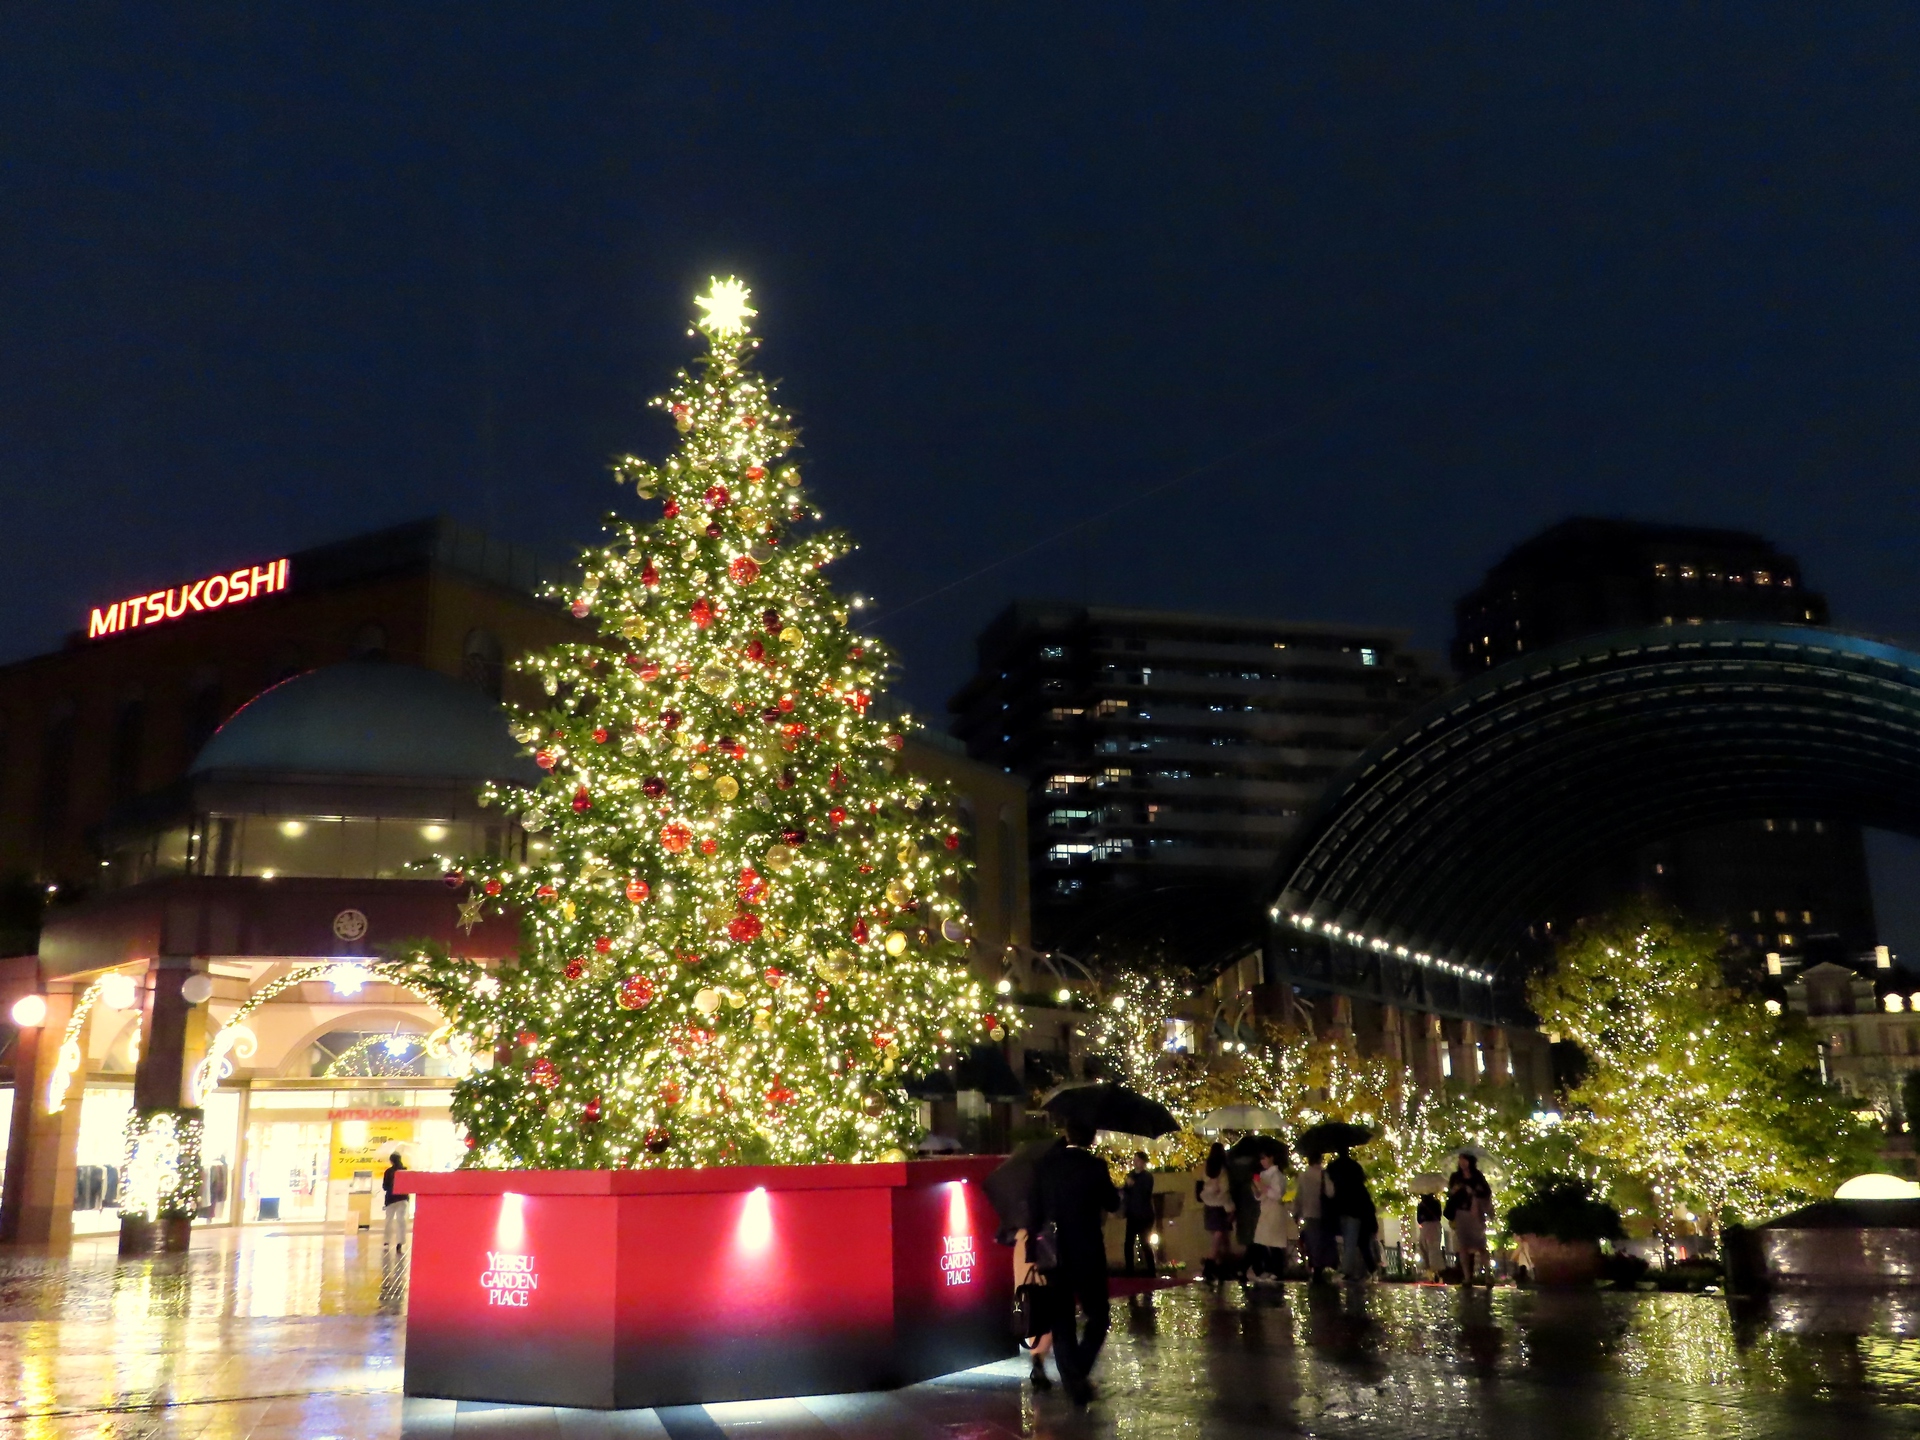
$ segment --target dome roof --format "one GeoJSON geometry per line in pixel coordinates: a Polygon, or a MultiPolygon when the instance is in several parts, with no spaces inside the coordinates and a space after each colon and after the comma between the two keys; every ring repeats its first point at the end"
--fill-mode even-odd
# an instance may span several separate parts
{"type": "Polygon", "coordinates": [[[319,668],[272,686],[233,714],[206,743],[190,768],[190,774],[234,773],[388,777],[395,779],[472,782],[507,780],[533,784],[541,775],[511,735],[504,709],[472,686],[419,666],[380,661],[356,661],[319,668]]]}

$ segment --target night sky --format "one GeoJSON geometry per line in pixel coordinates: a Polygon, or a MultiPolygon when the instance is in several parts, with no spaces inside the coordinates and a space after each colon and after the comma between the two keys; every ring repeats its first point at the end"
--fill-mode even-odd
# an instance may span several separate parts
{"type": "Polygon", "coordinates": [[[1920,198],[1920,13],[1911,6],[1430,7],[838,4],[140,8],[28,3],[0,10],[0,478],[7,506],[0,659],[52,646],[95,602],[438,510],[559,554],[596,534],[612,452],[664,453],[672,433],[644,404],[689,352],[690,295],[730,271],[755,285],[766,363],[804,424],[814,494],[864,545],[841,579],[876,598],[913,702],[936,707],[967,672],[972,632],[1019,594],[1394,625],[1441,646],[1454,597],[1513,542],[1573,511],[1753,527],[1797,553],[1841,625],[1920,640],[1915,202],[1920,198]]]}

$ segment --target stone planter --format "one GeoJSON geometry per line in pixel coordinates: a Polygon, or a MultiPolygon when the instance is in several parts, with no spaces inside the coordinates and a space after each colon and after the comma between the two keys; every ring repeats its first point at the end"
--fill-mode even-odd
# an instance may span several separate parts
{"type": "Polygon", "coordinates": [[[167,1253],[185,1253],[189,1248],[192,1217],[165,1217],[155,1220],[131,1216],[122,1216],[118,1252],[122,1258],[167,1253]]]}
{"type": "Polygon", "coordinates": [[[1519,1238],[1524,1240],[1531,1262],[1532,1283],[1551,1288],[1566,1288],[1590,1286],[1600,1277],[1601,1255],[1599,1242],[1592,1240],[1563,1241],[1551,1236],[1527,1235],[1519,1238]]]}

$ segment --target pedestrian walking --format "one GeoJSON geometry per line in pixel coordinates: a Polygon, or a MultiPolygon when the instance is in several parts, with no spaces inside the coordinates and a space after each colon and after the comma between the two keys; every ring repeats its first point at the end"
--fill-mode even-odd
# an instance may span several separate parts
{"type": "Polygon", "coordinates": [[[1341,1239],[1341,1271],[1350,1282],[1365,1279],[1372,1269],[1369,1252],[1377,1227],[1377,1217],[1363,1169],[1343,1146],[1326,1168],[1325,1177],[1329,1193],[1326,1210],[1339,1223],[1341,1239]]]}
{"type": "Polygon", "coordinates": [[[1203,1225],[1210,1238],[1211,1252],[1203,1265],[1203,1278],[1209,1280],[1225,1279],[1229,1267],[1231,1230],[1234,1207],[1225,1145],[1217,1142],[1211,1146],[1205,1165],[1205,1176],[1198,1188],[1198,1197],[1203,1209],[1203,1225]]]}
{"type": "Polygon", "coordinates": [[[1156,1218],[1154,1208],[1154,1182],[1146,1152],[1134,1152],[1131,1171],[1122,1186],[1123,1213],[1125,1224],[1122,1264],[1123,1272],[1133,1276],[1136,1249],[1149,1276],[1158,1272],[1150,1241],[1156,1218]]]}
{"type": "Polygon", "coordinates": [[[1286,1174],[1279,1164],[1279,1156],[1270,1150],[1260,1155],[1260,1169],[1253,1180],[1258,1209],[1258,1216],[1248,1262],[1252,1280],[1257,1284],[1277,1284],[1284,1277],[1288,1252],[1293,1246],[1292,1219],[1286,1201],[1286,1174]]]}
{"type": "Polygon", "coordinates": [[[1037,1165],[1031,1219],[1044,1249],[1050,1241],[1051,1256],[1037,1257],[1043,1270],[1051,1320],[1052,1352],[1064,1386],[1076,1404],[1084,1407],[1094,1396],[1088,1376],[1110,1328],[1108,1273],[1104,1239],[1104,1216],[1120,1209],[1120,1198],[1104,1162],[1091,1152],[1095,1131],[1090,1123],[1076,1119],[1067,1126],[1066,1143],[1047,1153],[1037,1165]],[[1078,1332],[1077,1310],[1086,1312],[1085,1333],[1078,1332]]]}
{"type": "Polygon", "coordinates": [[[1294,1214],[1299,1227],[1300,1243],[1309,1278],[1316,1280],[1332,1265],[1332,1238],[1328,1231],[1326,1205],[1328,1190],[1320,1151],[1304,1151],[1306,1165],[1299,1177],[1294,1204],[1294,1214]]]}
{"type": "Polygon", "coordinates": [[[1487,1284],[1492,1285],[1492,1271],[1487,1239],[1487,1225],[1492,1216],[1492,1200],[1490,1184],[1479,1170],[1477,1158],[1470,1150],[1459,1153],[1457,1168],[1448,1178],[1448,1197],[1444,1213],[1453,1226],[1455,1247],[1459,1257],[1463,1286],[1474,1284],[1477,1265],[1486,1266],[1487,1284]]]}
{"type": "Polygon", "coordinates": [[[1442,1230],[1443,1206],[1437,1195],[1430,1192],[1421,1195],[1416,1208],[1416,1218],[1422,1267],[1429,1279],[1437,1279],[1445,1264],[1442,1230]]]}
{"type": "Polygon", "coordinates": [[[1030,1380],[1036,1390],[1047,1390],[1053,1388],[1043,1361],[1052,1348],[1050,1301],[1045,1293],[1045,1276],[1036,1263],[1029,1246],[1029,1232],[1023,1228],[1016,1232],[1013,1253],[1015,1295],[1021,1303],[1020,1312],[1025,1321],[1025,1340],[1031,1361],[1030,1380]]]}
{"type": "Polygon", "coordinates": [[[382,1178],[384,1197],[383,1253],[391,1248],[396,1256],[404,1253],[408,1208],[408,1196],[395,1193],[394,1186],[397,1175],[406,1168],[399,1150],[390,1154],[390,1164],[382,1178]]]}

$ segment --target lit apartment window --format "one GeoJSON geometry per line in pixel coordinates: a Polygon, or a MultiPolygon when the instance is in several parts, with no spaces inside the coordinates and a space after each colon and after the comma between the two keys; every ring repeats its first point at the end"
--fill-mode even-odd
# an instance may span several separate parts
{"type": "Polygon", "coordinates": [[[1359,652],[1362,665],[1372,666],[1377,664],[1377,651],[1371,647],[1361,647],[1359,652]]]}
{"type": "Polygon", "coordinates": [[[1063,659],[1065,654],[1064,647],[1055,645],[1041,647],[1040,654],[1043,659],[1063,659]]]}
{"type": "Polygon", "coordinates": [[[1085,713],[1083,707],[1054,707],[1049,710],[1049,719],[1056,721],[1061,721],[1080,716],[1085,713]]]}
{"type": "Polygon", "coordinates": [[[1763,586],[1770,586],[1772,582],[1771,572],[1764,570],[1757,570],[1753,576],[1753,580],[1756,585],[1763,586]]]}
{"type": "Polygon", "coordinates": [[[1083,774],[1063,774],[1050,775],[1045,782],[1045,793],[1058,794],[1068,794],[1073,787],[1088,783],[1089,777],[1083,774]]]}
{"type": "Polygon", "coordinates": [[[1453,1074],[1453,1068],[1451,1048],[1443,1042],[1440,1053],[1442,1074],[1443,1078],[1451,1078],[1453,1074]]]}
{"type": "Polygon", "coordinates": [[[1047,825],[1055,827],[1060,827],[1070,825],[1076,822],[1089,822],[1095,818],[1098,812],[1091,809],[1075,808],[1059,808],[1049,811],[1047,818],[1047,825]]]}
{"type": "Polygon", "coordinates": [[[1054,863],[1074,863],[1092,854],[1094,848],[1091,843],[1063,843],[1050,846],[1047,851],[1047,861],[1054,863]]]}
{"type": "Polygon", "coordinates": [[[1801,913],[1802,924],[1811,925],[1812,921],[1812,916],[1810,910],[1803,910],[1801,913]]]}
{"type": "Polygon", "coordinates": [[[1107,716],[1127,711],[1130,703],[1125,699],[1109,699],[1100,701],[1095,710],[1096,715],[1107,716]]]}
{"type": "Polygon", "coordinates": [[[1103,770],[1098,778],[1097,783],[1102,786],[1126,783],[1131,777],[1132,773],[1130,769],[1123,767],[1110,767],[1103,770]]]}
{"type": "Polygon", "coordinates": [[[1775,922],[1784,923],[1788,918],[1788,913],[1783,909],[1777,909],[1774,913],[1775,922]]]}

